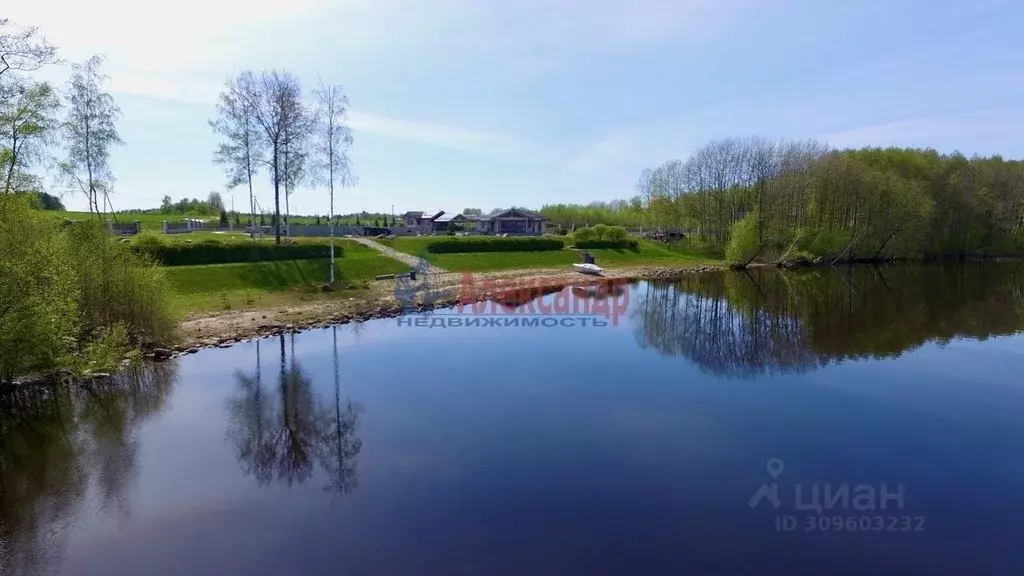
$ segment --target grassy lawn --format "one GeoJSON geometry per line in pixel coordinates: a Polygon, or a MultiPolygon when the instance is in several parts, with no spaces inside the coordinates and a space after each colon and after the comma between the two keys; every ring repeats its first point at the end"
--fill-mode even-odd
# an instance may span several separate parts
{"type": "MultiPolygon", "coordinates": [[[[203,220],[209,225],[216,225],[219,221],[219,215],[207,216],[191,215],[187,216],[183,215],[149,214],[118,213],[104,215],[103,220],[115,220],[119,222],[130,222],[136,220],[140,221],[143,231],[149,231],[162,232],[162,221],[180,221],[186,218],[194,218],[203,220]]],[[[98,215],[87,212],[65,211],[47,211],[47,213],[61,219],[81,220],[98,219],[98,215]]]]}
{"type": "Polygon", "coordinates": [[[164,272],[172,292],[172,303],[175,311],[181,315],[201,311],[240,309],[343,295],[350,296],[366,288],[376,275],[409,271],[409,267],[362,245],[349,241],[345,245],[344,257],[336,260],[336,285],[341,289],[333,293],[322,293],[319,288],[326,282],[329,264],[327,259],[302,260],[165,267],[164,272]]]}
{"type": "MultiPolygon", "coordinates": [[[[253,241],[264,244],[274,244],[276,239],[273,234],[265,235],[261,238],[252,239],[244,231],[232,232],[199,231],[186,233],[172,234],[165,234],[161,232],[148,232],[144,229],[143,233],[127,237],[131,242],[135,243],[147,238],[158,238],[161,243],[169,244],[188,243],[196,243],[205,240],[214,240],[227,243],[241,243],[253,241]]],[[[289,240],[282,234],[282,243],[289,242],[303,244],[316,244],[327,245],[331,242],[329,237],[294,237],[289,240]]],[[[345,244],[346,248],[350,245],[357,245],[359,244],[346,239],[339,234],[335,238],[336,247],[345,244]]]]}
{"type": "MultiPolygon", "coordinates": [[[[379,241],[395,249],[412,255],[421,256],[438,266],[450,271],[461,272],[465,271],[482,272],[509,269],[564,267],[583,261],[580,252],[571,248],[558,251],[456,253],[444,254],[426,253],[426,245],[438,237],[402,237],[393,239],[379,241]]],[[[717,261],[689,251],[646,240],[640,240],[636,250],[620,249],[593,249],[589,251],[595,258],[598,265],[607,268],[652,265],[677,266],[719,263],[717,261]]]]}

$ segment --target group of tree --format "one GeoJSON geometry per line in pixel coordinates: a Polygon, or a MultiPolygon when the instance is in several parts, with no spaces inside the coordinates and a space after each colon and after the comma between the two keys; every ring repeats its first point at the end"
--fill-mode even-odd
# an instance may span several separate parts
{"type": "Polygon", "coordinates": [[[0,192],[6,194],[29,193],[38,195],[43,192],[42,173],[53,167],[62,184],[85,195],[90,212],[100,213],[110,207],[109,195],[114,178],[109,163],[110,149],[122,142],[116,128],[116,121],[121,113],[112,97],[103,87],[107,79],[100,71],[104,57],[96,55],[81,63],[72,63],[70,78],[62,92],[48,82],[35,79],[31,74],[46,65],[58,63],[56,48],[46,41],[38,28],[18,26],[5,18],[0,18],[0,149],[0,192]]]}
{"type": "MultiPolygon", "coordinates": [[[[705,145],[685,160],[671,160],[641,173],[637,186],[639,194],[631,200],[612,203],[613,211],[594,210],[587,218],[587,223],[637,224],[653,230],[682,229],[691,238],[721,248],[731,260],[744,264],[756,260],[771,262],[787,260],[871,260],[926,257],[967,257],[1024,253],[1024,162],[995,157],[967,157],[960,153],[942,154],[932,149],[868,148],[856,150],[834,150],[817,141],[786,142],[755,137],[718,140],[705,145]]],[[[546,206],[542,211],[562,226],[584,214],[580,207],[546,206]]]]}
{"type": "Polygon", "coordinates": [[[330,212],[333,216],[334,189],[354,184],[348,152],[353,142],[352,132],[346,122],[349,101],[341,86],[319,82],[311,102],[304,98],[300,81],[291,72],[274,70],[258,72],[245,70],[226,83],[217,103],[217,117],[210,121],[210,126],[222,139],[214,153],[214,161],[225,168],[228,188],[246,186],[250,197],[250,213],[257,214],[253,183],[262,168],[266,170],[274,191],[275,239],[280,244],[282,223],[287,227],[290,195],[303,185],[322,186],[327,189],[330,199],[330,212]],[[285,206],[283,219],[281,215],[282,192],[285,206]]]}
{"type": "Polygon", "coordinates": [[[609,202],[593,202],[585,205],[575,204],[563,204],[545,205],[540,209],[540,213],[551,220],[552,224],[566,231],[599,224],[622,226],[628,228],[643,228],[648,222],[646,207],[641,197],[636,196],[629,200],[616,200],[609,202]]]}
{"type": "Polygon", "coordinates": [[[226,211],[223,201],[220,194],[216,192],[211,192],[206,200],[183,198],[176,202],[168,195],[163,196],[160,208],[154,212],[162,214],[167,214],[197,216],[211,216],[220,214],[226,211]]]}
{"type": "Polygon", "coordinates": [[[0,385],[28,373],[53,376],[63,370],[79,375],[115,369],[132,347],[170,341],[174,327],[161,270],[122,243],[112,241],[108,229],[98,219],[63,223],[38,210],[61,208],[60,200],[42,190],[41,173],[51,165],[65,184],[84,193],[91,213],[107,210],[113,177],[109,165],[110,147],[121,142],[114,123],[120,113],[111,96],[105,92],[100,55],[71,66],[70,80],[63,92],[31,75],[42,67],[57,63],[56,49],[45,40],[37,28],[19,27],[0,17],[0,385]]]}

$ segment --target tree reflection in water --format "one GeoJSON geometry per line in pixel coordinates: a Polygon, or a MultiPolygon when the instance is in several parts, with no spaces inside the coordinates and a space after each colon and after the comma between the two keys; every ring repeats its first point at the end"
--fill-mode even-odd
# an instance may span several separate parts
{"type": "Polygon", "coordinates": [[[953,264],[863,266],[795,271],[769,269],[696,275],[672,285],[648,284],[630,313],[637,326],[634,335],[639,345],[672,356],[685,356],[705,371],[724,376],[749,378],[764,374],[804,372],[831,362],[857,358],[891,358],[931,341],[943,343],[958,337],[980,338],[1017,333],[1024,325],[1024,269],[1017,263],[953,264]]]}
{"type": "Polygon", "coordinates": [[[171,361],[126,371],[110,379],[79,386],[22,386],[0,393],[0,575],[53,573],[58,570],[67,530],[81,506],[90,483],[97,488],[102,508],[125,518],[130,514],[128,492],[137,474],[138,460],[138,427],[164,408],[175,378],[176,362],[171,361]]]}
{"type": "Polygon", "coordinates": [[[236,448],[236,455],[245,473],[252,475],[261,486],[276,482],[290,486],[303,483],[313,475],[317,463],[328,478],[324,490],[348,494],[357,484],[356,459],[362,447],[361,441],[356,436],[360,406],[349,399],[342,399],[338,361],[336,328],[334,328],[334,402],[321,401],[314,390],[312,380],[295,359],[293,335],[290,356],[286,351],[285,335],[278,336],[280,349],[276,395],[269,393],[263,388],[260,344],[257,340],[256,369],[251,375],[236,371],[237,393],[228,402],[229,426],[227,436],[236,448]]]}

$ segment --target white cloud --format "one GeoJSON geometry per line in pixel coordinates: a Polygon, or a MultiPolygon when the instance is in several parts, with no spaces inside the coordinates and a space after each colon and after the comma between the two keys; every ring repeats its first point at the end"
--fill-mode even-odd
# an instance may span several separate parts
{"type": "Polygon", "coordinates": [[[1007,137],[1016,132],[1022,113],[1009,109],[982,110],[950,115],[908,119],[861,127],[825,135],[820,138],[836,147],[887,146],[926,146],[943,148],[945,143],[967,143],[1007,137]]]}
{"type": "Polygon", "coordinates": [[[514,136],[507,134],[483,132],[457,127],[441,125],[432,123],[401,120],[372,114],[353,111],[348,118],[354,131],[364,131],[379,135],[471,152],[515,153],[530,149],[527,145],[514,136]]]}

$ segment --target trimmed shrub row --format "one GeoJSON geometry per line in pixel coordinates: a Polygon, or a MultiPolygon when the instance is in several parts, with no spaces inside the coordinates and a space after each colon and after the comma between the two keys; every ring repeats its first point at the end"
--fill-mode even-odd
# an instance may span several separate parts
{"type": "Polygon", "coordinates": [[[564,243],[560,238],[542,237],[456,237],[429,243],[426,247],[427,251],[437,254],[444,253],[499,252],[534,251],[547,251],[560,250],[564,248],[564,243]]]}
{"type": "Polygon", "coordinates": [[[581,249],[636,249],[638,246],[638,241],[634,239],[625,239],[623,240],[578,240],[574,242],[574,247],[581,249]]]}
{"type": "MultiPolygon", "coordinates": [[[[329,246],[321,244],[300,244],[284,245],[239,243],[231,244],[200,242],[192,244],[145,244],[132,246],[136,252],[145,255],[166,266],[180,266],[263,261],[299,260],[328,258],[330,254],[329,246]]],[[[335,246],[335,257],[341,257],[343,250],[341,246],[335,246]]]]}

